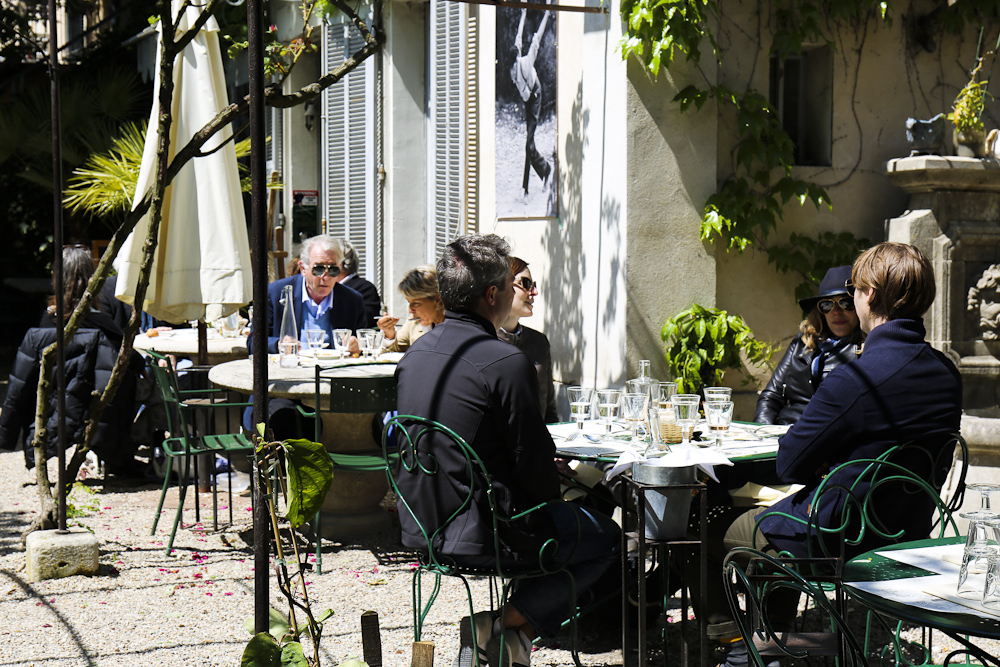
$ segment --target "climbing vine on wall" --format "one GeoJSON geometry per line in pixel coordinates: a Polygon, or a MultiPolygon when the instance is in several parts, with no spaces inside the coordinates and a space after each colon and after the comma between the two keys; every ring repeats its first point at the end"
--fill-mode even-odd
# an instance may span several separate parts
{"type": "MultiPolygon", "coordinates": [[[[765,94],[752,88],[741,91],[707,83],[701,87],[691,85],[679,92],[674,100],[683,112],[714,100],[721,112],[730,106],[736,114],[738,138],[734,151],[734,172],[705,203],[701,231],[702,238],[741,252],[751,247],[765,252],[777,271],[798,273],[803,280],[795,292],[810,293],[828,267],[851,262],[859,249],[868,246],[868,240],[856,238],[851,233],[822,234],[815,238],[792,234],[787,245],[774,244],[768,238],[783,218],[785,205],[794,200],[803,205],[832,208],[831,200],[822,186],[792,176],[795,159],[794,145],[765,94]]],[[[620,46],[624,58],[635,55],[653,78],[680,59],[696,65],[707,50],[720,62],[724,54],[715,27],[723,23],[717,0],[622,0],[620,12],[626,28],[620,46]]],[[[838,45],[828,36],[830,24],[860,26],[872,21],[891,21],[889,2],[874,0],[826,0],[819,2],[779,0],[774,5],[759,5],[761,11],[772,11],[773,34],[769,52],[781,60],[803,51],[803,44],[825,43],[833,49],[838,45]]],[[[951,7],[941,0],[941,7],[933,12],[939,29],[957,33],[969,22],[997,16],[997,0],[968,0],[951,7]]]]}

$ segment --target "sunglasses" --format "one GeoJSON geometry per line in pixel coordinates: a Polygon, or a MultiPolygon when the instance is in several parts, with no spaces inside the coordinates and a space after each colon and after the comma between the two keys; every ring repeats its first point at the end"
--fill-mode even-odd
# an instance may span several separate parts
{"type": "Polygon", "coordinates": [[[336,277],[340,275],[341,269],[338,264],[312,264],[310,270],[312,275],[316,277],[320,277],[327,273],[331,277],[336,277]]]}
{"type": "Polygon", "coordinates": [[[855,295],[856,286],[852,283],[853,282],[849,279],[845,281],[845,288],[850,296],[853,298],[855,295]]]}
{"type": "Polygon", "coordinates": [[[842,298],[821,300],[817,304],[818,309],[824,314],[830,313],[833,309],[835,305],[846,311],[852,311],[855,309],[853,298],[849,297],[840,297],[842,298]]]}
{"type": "Polygon", "coordinates": [[[533,289],[537,289],[539,287],[539,283],[524,275],[520,280],[515,280],[513,284],[523,289],[526,293],[530,293],[533,289]]]}

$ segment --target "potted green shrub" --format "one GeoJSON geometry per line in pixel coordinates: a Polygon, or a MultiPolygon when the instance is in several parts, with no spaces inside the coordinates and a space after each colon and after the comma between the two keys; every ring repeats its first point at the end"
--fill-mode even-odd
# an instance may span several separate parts
{"type": "Polygon", "coordinates": [[[978,74],[981,67],[981,61],[972,72],[971,79],[959,92],[947,117],[955,126],[955,139],[956,154],[969,156],[981,158],[986,155],[985,138],[985,129],[982,117],[985,106],[985,101],[988,94],[987,87],[988,81],[977,81],[978,74]]]}
{"type": "Polygon", "coordinates": [[[775,349],[771,344],[756,339],[752,330],[739,315],[730,314],[723,310],[693,305],[666,321],[661,332],[661,337],[666,346],[665,353],[667,364],[673,374],[680,393],[697,393],[702,387],[721,384],[727,370],[736,370],[744,376],[744,385],[754,381],[746,364],[756,365],[766,363],[775,349]]]}

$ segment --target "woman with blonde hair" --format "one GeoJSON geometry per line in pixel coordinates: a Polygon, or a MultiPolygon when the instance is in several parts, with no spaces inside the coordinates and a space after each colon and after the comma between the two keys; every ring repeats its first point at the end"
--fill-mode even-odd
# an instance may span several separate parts
{"type": "Polygon", "coordinates": [[[855,359],[863,337],[853,300],[845,285],[851,274],[852,266],[841,266],[828,269],[821,284],[818,296],[799,300],[800,306],[807,316],[800,326],[800,333],[791,343],[766,387],[760,394],[753,421],[766,424],[792,424],[796,422],[824,378],[837,366],[855,359]]]}
{"type": "Polygon", "coordinates": [[[421,265],[409,271],[399,284],[399,290],[408,301],[411,318],[404,323],[401,329],[397,330],[395,326],[400,319],[385,315],[378,320],[377,325],[385,334],[384,345],[386,352],[404,352],[421,336],[445,320],[445,310],[438,290],[435,267],[431,265],[421,265]]]}

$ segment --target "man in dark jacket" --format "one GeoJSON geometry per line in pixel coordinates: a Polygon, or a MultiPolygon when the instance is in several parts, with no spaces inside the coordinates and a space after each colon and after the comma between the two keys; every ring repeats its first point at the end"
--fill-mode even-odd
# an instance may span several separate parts
{"type": "MultiPolygon", "coordinates": [[[[535,367],[521,351],[497,339],[496,330],[509,314],[513,291],[506,242],[494,235],[467,235],[448,245],[437,265],[438,286],[447,312],[445,321],[421,337],[409,349],[397,368],[399,413],[434,419],[455,431],[476,451],[492,478],[494,499],[507,516],[553,500],[536,522],[499,535],[504,557],[514,561],[536,559],[541,542],[552,537],[560,542],[556,558],[567,558],[568,569],[574,574],[578,593],[588,589],[617,558],[619,538],[617,526],[608,518],[560,500],[553,442],[540,415],[535,367]]],[[[473,650],[492,665],[529,665],[531,641],[538,633],[553,634],[571,611],[568,582],[562,573],[529,580],[512,594],[504,616],[494,620],[487,611],[461,620],[462,647],[457,664],[472,664],[473,650]],[[498,656],[501,633],[507,655],[498,656]],[[478,646],[473,646],[471,628],[474,623],[478,646]]],[[[416,521],[407,508],[413,508],[421,525],[432,532],[460,508],[461,499],[470,486],[462,452],[443,435],[430,445],[445,475],[429,475],[397,469],[397,483],[407,503],[398,505],[404,545],[419,548],[425,544],[416,521]]],[[[472,504],[442,532],[438,553],[453,556],[461,565],[495,567],[492,526],[484,490],[474,493],[472,504]]]]}
{"type": "MultiPolygon", "coordinates": [[[[927,344],[921,318],[935,298],[934,272],[927,258],[915,247],[898,243],[882,243],[864,252],[854,264],[848,291],[852,293],[862,330],[868,334],[862,356],[854,362],[837,367],[820,386],[796,424],[780,439],[776,467],[781,481],[805,485],[802,490],[769,508],[759,508],[735,516],[722,512],[710,522],[709,561],[721,570],[723,557],[735,546],[753,546],[754,526],[760,514],[775,512],[761,521],[760,531],[770,547],[800,556],[807,556],[807,526],[776,513],[808,519],[813,494],[825,475],[827,487],[850,487],[865,466],[847,467],[833,477],[826,474],[841,463],[878,457],[898,444],[917,443],[935,459],[960,425],[962,393],[961,376],[947,357],[927,344]]],[[[902,541],[928,537],[933,509],[929,499],[898,495],[879,497],[879,517],[892,532],[903,531],[902,541]]],[[[719,576],[710,576],[706,610],[710,634],[727,642],[735,632],[719,576]]],[[[930,480],[929,460],[914,453],[908,459],[894,458],[894,462],[930,480]]],[[[838,522],[840,507],[831,502],[819,518],[820,527],[833,528],[838,522]]],[[[867,480],[853,487],[858,498],[867,492],[867,480]]],[[[745,663],[745,647],[733,646],[745,663]]],[[[868,542],[857,548],[862,551],[879,546],[868,542]]],[[[740,656],[731,654],[730,664],[738,664],[740,656]]]]}

